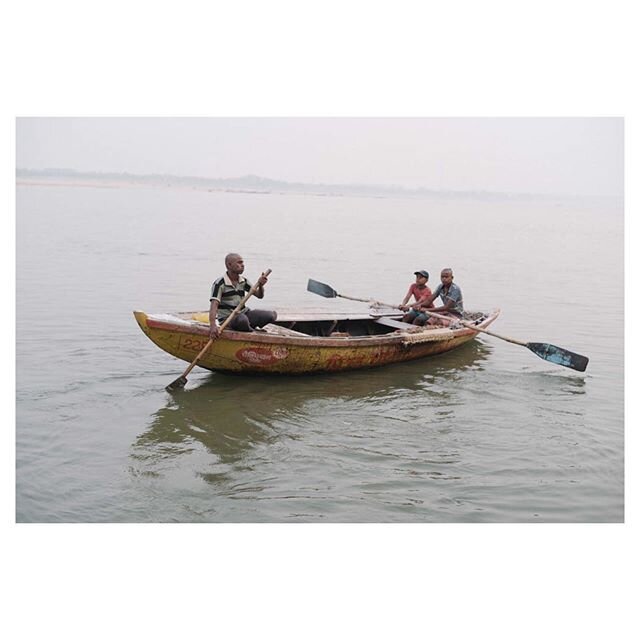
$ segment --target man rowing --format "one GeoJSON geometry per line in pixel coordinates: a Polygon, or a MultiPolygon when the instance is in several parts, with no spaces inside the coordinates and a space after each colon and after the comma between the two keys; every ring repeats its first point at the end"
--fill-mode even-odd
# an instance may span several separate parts
{"type": "MultiPolygon", "coordinates": [[[[214,281],[211,288],[209,318],[210,326],[210,337],[215,340],[220,334],[218,322],[222,323],[240,303],[252,286],[250,282],[242,275],[244,271],[244,260],[238,253],[229,253],[225,258],[226,273],[214,281]]],[[[249,332],[275,321],[277,317],[277,311],[245,308],[242,312],[237,315],[228,326],[230,330],[249,332]]],[[[257,286],[254,296],[260,299],[264,298],[264,287],[268,280],[265,275],[261,275],[256,282],[257,286]]]]}
{"type": "Polygon", "coordinates": [[[416,318],[421,314],[417,307],[421,302],[432,295],[432,291],[427,285],[429,274],[426,270],[419,270],[413,273],[416,277],[415,282],[411,284],[403,301],[399,306],[400,309],[406,312],[402,318],[402,322],[413,323],[416,318]],[[410,301],[411,297],[414,297],[415,303],[411,305],[406,304],[410,301]]]}

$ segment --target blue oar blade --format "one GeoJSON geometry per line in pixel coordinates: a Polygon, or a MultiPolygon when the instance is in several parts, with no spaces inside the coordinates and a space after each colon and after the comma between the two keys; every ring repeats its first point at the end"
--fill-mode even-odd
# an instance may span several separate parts
{"type": "Polygon", "coordinates": [[[310,278],[308,281],[307,290],[318,295],[328,298],[334,298],[338,295],[336,291],[328,285],[314,280],[310,278]]]}
{"type": "Polygon", "coordinates": [[[585,371],[589,360],[587,357],[583,356],[547,343],[527,343],[526,347],[541,358],[553,363],[580,371],[585,371]]]}

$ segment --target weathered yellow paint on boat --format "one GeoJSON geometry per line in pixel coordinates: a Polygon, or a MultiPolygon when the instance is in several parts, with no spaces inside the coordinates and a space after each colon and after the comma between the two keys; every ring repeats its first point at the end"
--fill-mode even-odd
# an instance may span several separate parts
{"type": "MultiPolygon", "coordinates": [[[[216,339],[197,365],[210,370],[247,374],[285,374],[289,375],[340,371],[373,367],[431,356],[451,350],[474,338],[478,333],[464,327],[453,330],[442,328],[412,334],[399,331],[381,335],[356,337],[317,337],[297,335],[278,335],[260,332],[248,333],[225,330],[220,338],[216,339]]],[[[208,341],[208,324],[192,320],[200,314],[151,315],[135,310],[134,315],[143,332],[159,347],[170,354],[187,362],[191,362],[208,341]]],[[[494,321],[500,311],[495,311],[479,326],[484,328],[494,321]]]]}

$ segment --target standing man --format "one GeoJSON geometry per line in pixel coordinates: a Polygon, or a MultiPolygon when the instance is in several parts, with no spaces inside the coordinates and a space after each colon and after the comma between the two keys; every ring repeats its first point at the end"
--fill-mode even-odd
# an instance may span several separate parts
{"type": "Polygon", "coordinates": [[[459,286],[453,283],[453,272],[451,268],[446,268],[441,271],[441,283],[433,294],[416,305],[421,312],[419,316],[415,319],[414,324],[424,325],[427,320],[429,325],[444,324],[445,322],[433,317],[429,318],[429,310],[442,315],[452,317],[448,324],[458,319],[462,319],[464,313],[462,292],[459,286]],[[442,302],[442,306],[432,308],[428,308],[439,295],[442,302]]]}
{"type": "MultiPolygon", "coordinates": [[[[220,335],[220,330],[216,320],[222,323],[240,303],[252,286],[250,282],[242,275],[244,271],[244,260],[238,253],[230,253],[225,258],[226,274],[214,281],[211,291],[209,316],[210,328],[210,338],[215,339],[220,335]]],[[[231,322],[228,328],[237,331],[251,332],[256,327],[261,327],[276,320],[278,312],[266,310],[251,310],[245,307],[231,322]]],[[[257,288],[254,295],[261,300],[264,296],[264,286],[268,280],[265,275],[261,275],[257,282],[257,288]]]]}

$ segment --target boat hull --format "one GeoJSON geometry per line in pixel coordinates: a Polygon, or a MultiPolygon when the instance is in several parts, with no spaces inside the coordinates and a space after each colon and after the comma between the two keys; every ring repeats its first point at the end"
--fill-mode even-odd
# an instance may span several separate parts
{"type": "MultiPolygon", "coordinates": [[[[197,365],[212,371],[251,375],[294,375],[336,372],[381,366],[428,357],[452,350],[473,339],[478,332],[465,328],[451,329],[443,328],[414,333],[399,331],[385,334],[355,337],[322,337],[295,335],[278,335],[260,332],[247,333],[226,330],[212,344],[197,365]]],[[[156,316],[135,310],[134,315],[142,331],[159,347],[168,353],[186,362],[192,362],[208,341],[208,324],[186,320],[178,316],[162,315],[156,316]]],[[[499,311],[495,311],[477,326],[485,329],[497,316],[499,311]]]]}

